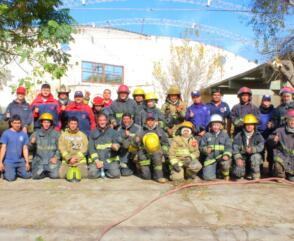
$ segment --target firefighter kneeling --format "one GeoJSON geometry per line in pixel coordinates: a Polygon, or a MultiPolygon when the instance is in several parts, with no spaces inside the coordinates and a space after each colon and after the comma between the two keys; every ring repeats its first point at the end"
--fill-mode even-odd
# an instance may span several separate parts
{"type": "Polygon", "coordinates": [[[135,138],[136,145],[140,148],[138,152],[138,163],[139,173],[142,178],[149,180],[152,176],[155,181],[161,183],[165,183],[167,180],[163,176],[163,158],[167,153],[169,144],[167,136],[163,130],[158,125],[153,114],[149,113],[147,116],[146,123],[143,127],[142,131],[135,138]],[[151,166],[153,170],[151,172],[151,166]]]}
{"type": "Polygon", "coordinates": [[[233,147],[234,165],[233,172],[236,178],[241,178],[245,177],[248,179],[260,179],[260,166],[263,162],[262,157],[262,152],[264,148],[264,140],[261,134],[256,130],[256,126],[258,122],[257,118],[252,114],[248,114],[244,116],[243,121],[244,126],[241,132],[238,133],[234,138],[233,143],[233,147]]]}
{"type": "Polygon", "coordinates": [[[220,169],[222,177],[226,180],[229,180],[229,172],[231,164],[232,148],[231,141],[226,131],[222,130],[223,120],[222,116],[217,114],[213,114],[210,119],[209,126],[209,130],[201,140],[200,145],[200,149],[204,156],[205,156],[203,172],[203,176],[204,180],[212,180],[216,179],[217,169],[218,168],[220,169]]]}
{"type": "Polygon", "coordinates": [[[179,127],[177,131],[176,130],[176,135],[173,139],[169,151],[170,167],[171,171],[170,177],[171,181],[182,180],[186,177],[187,178],[195,179],[197,177],[197,173],[201,170],[202,166],[198,159],[199,157],[199,153],[198,144],[197,140],[193,136],[193,124],[185,120],[179,127]]]}
{"type": "Polygon", "coordinates": [[[274,149],[274,169],[275,175],[279,177],[286,178],[290,181],[294,182],[294,109],[290,109],[287,113],[286,118],[286,126],[278,128],[269,138],[269,143],[274,149]]]}

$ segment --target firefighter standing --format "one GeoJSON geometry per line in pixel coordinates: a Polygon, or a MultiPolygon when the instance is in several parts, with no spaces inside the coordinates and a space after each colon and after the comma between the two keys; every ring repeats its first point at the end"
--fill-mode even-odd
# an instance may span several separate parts
{"type": "Polygon", "coordinates": [[[287,111],[291,109],[294,109],[294,105],[293,96],[294,92],[293,88],[289,87],[283,87],[280,91],[279,96],[280,94],[281,100],[281,104],[277,107],[273,116],[273,123],[275,128],[278,128],[286,125],[286,119],[287,111]]]}
{"type": "Polygon", "coordinates": [[[258,120],[259,118],[259,111],[258,107],[251,103],[252,95],[252,90],[247,87],[244,87],[240,88],[237,94],[239,98],[240,102],[240,103],[234,106],[233,107],[231,111],[231,119],[234,126],[234,136],[243,129],[243,117],[247,114],[253,114],[258,120]]]}
{"type": "Polygon", "coordinates": [[[41,124],[39,118],[43,113],[48,113],[52,114],[53,118],[53,126],[57,129],[55,130],[60,130],[61,124],[59,121],[60,107],[58,102],[53,96],[51,92],[51,88],[49,84],[43,84],[41,88],[41,92],[33,101],[31,105],[32,113],[33,111],[34,123],[34,129],[38,129],[41,128],[41,124]]]}
{"type": "Polygon", "coordinates": [[[143,109],[145,96],[145,91],[141,88],[136,88],[133,92],[132,97],[133,95],[133,98],[137,105],[137,111],[139,112],[143,109]]]}
{"type": "Polygon", "coordinates": [[[213,89],[211,93],[212,95],[212,97],[211,101],[206,104],[209,110],[210,116],[214,115],[212,114],[217,114],[222,116],[224,122],[224,126],[227,131],[227,132],[230,136],[231,126],[230,114],[230,109],[229,105],[225,102],[222,101],[222,93],[220,89],[213,89]]]}
{"type": "MultiPolygon", "coordinates": [[[[269,136],[274,130],[273,118],[274,118],[275,109],[271,103],[271,96],[269,95],[263,95],[261,103],[259,107],[260,115],[259,125],[258,123],[257,129],[262,135],[265,141],[266,140],[267,140],[269,136]]],[[[267,142],[265,142],[265,146],[266,154],[264,150],[263,155],[263,159],[265,159],[265,155],[268,162],[268,173],[271,177],[273,174],[273,149],[269,146],[267,142]]]]}
{"type": "Polygon", "coordinates": [[[69,98],[70,90],[67,86],[63,85],[61,85],[57,90],[58,97],[58,101],[60,109],[60,117],[61,125],[64,129],[67,121],[65,115],[65,111],[64,113],[66,106],[67,106],[72,102],[69,98]]]}
{"type": "Polygon", "coordinates": [[[130,91],[127,85],[120,85],[118,88],[117,92],[118,96],[117,100],[113,101],[112,105],[111,106],[111,111],[110,122],[114,128],[117,128],[121,123],[121,119],[124,113],[130,113],[133,117],[136,115],[137,111],[137,106],[136,102],[132,99],[129,98],[130,91]]]}
{"type": "Polygon", "coordinates": [[[208,107],[202,103],[202,99],[201,96],[200,91],[193,91],[191,92],[191,96],[193,103],[193,104],[187,108],[185,119],[192,122],[195,127],[197,135],[201,137],[203,137],[207,129],[209,122],[210,116],[208,107]]]}
{"type": "Polygon", "coordinates": [[[181,93],[180,89],[176,86],[172,86],[168,89],[167,94],[167,96],[165,102],[161,108],[161,112],[164,114],[164,118],[167,124],[167,132],[169,137],[173,137],[177,128],[181,122],[182,123],[185,119],[186,108],[186,104],[182,101],[181,97],[181,93]]]}
{"type": "Polygon", "coordinates": [[[28,130],[28,128],[32,123],[33,119],[32,118],[32,112],[30,108],[30,105],[26,102],[25,98],[26,94],[26,89],[23,87],[21,86],[17,88],[16,92],[17,98],[11,102],[8,106],[6,110],[5,115],[6,120],[7,120],[11,119],[9,118],[17,114],[18,115],[21,117],[22,126],[22,130],[25,132],[29,131],[28,130]]]}
{"type": "Polygon", "coordinates": [[[136,124],[143,126],[146,122],[146,118],[148,114],[152,113],[155,118],[156,122],[158,123],[160,127],[164,128],[165,124],[165,121],[164,116],[160,110],[156,106],[157,101],[158,103],[158,99],[155,93],[151,92],[146,94],[144,102],[145,102],[144,106],[140,112],[136,115],[135,120],[136,124]]]}
{"type": "Polygon", "coordinates": [[[82,92],[83,91],[76,91],[74,95],[74,102],[70,103],[66,108],[65,110],[65,114],[66,120],[70,119],[71,117],[75,117],[78,119],[79,123],[79,130],[86,134],[88,137],[91,131],[91,130],[95,129],[96,126],[95,119],[93,112],[89,105],[85,104],[84,101],[84,96],[82,92]]]}

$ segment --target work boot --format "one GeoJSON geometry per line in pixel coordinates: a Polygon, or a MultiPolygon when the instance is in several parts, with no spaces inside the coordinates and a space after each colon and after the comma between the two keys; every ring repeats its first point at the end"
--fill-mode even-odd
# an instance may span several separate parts
{"type": "Polygon", "coordinates": [[[159,178],[154,180],[157,182],[163,184],[167,182],[167,179],[165,178],[159,178]]]}
{"type": "Polygon", "coordinates": [[[288,175],[287,178],[288,181],[294,182],[294,175],[288,175]]]}
{"type": "Polygon", "coordinates": [[[228,176],[224,176],[224,180],[227,181],[231,180],[230,179],[230,177],[228,176]]]}
{"type": "Polygon", "coordinates": [[[195,175],[194,174],[191,178],[192,181],[193,179],[193,182],[198,182],[202,180],[199,176],[195,175]]]}
{"type": "Polygon", "coordinates": [[[245,176],[245,179],[249,180],[253,180],[253,175],[249,174],[245,176]]]}
{"type": "Polygon", "coordinates": [[[259,180],[261,176],[260,173],[255,173],[252,175],[252,179],[255,180],[259,180]]]}
{"type": "Polygon", "coordinates": [[[131,176],[133,173],[133,171],[127,167],[125,168],[121,168],[121,175],[124,176],[131,176]]]}
{"type": "Polygon", "coordinates": [[[244,177],[239,177],[241,178],[237,177],[236,179],[233,179],[238,182],[239,181],[244,181],[245,180],[244,177]]]}

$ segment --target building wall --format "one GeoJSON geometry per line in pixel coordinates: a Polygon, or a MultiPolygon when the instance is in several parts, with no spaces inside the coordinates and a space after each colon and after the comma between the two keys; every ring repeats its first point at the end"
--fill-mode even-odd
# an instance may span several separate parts
{"type": "MultiPolygon", "coordinates": [[[[116,83],[111,85],[97,84],[82,83],[81,76],[82,69],[81,65],[82,61],[88,61],[100,63],[104,63],[124,66],[124,83],[133,89],[138,86],[142,87],[148,91],[154,91],[160,94],[160,90],[152,74],[155,60],[164,63],[168,63],[170,59],[170,50],[171,44],[176,45],[182,45],[183,43],[181,39],[165,37],[147,36],[135,33],[114,29],[83,27],[75,36],[75,42],[71,44],[69,53],[72,55],[71,66],[68,72],[68,76],[62,79],[62,83],[71,85],[73,89],[90,89],[93,95],[101,94],[105,88],[109,88],[115,91],[117,87],[116,83]]],[[[255,63],[250,62],[243,58],[227,51],[211,46],[205,46],[209,49],[208,54],[218,52],[226,57],[223,74],[221,77],[207,81],[207,85],[218,81],[222,78],[226,78],[247,70],[255,66],[255,63]]],[[[193,42],[192,44],[197,45],[201,43],[193,42]]]]}
{"type": "MultiPolygon", "coordinates": [[[[82,82],[82,61],[86,61],[124,66],[124,83],[131,87],[132,91],[136,87],[140,86],[147,91],[153,91],[162,96],[162,89],[158,88],[158,84],[152,74],[155,60],[167,64],[170,59],[170,50],[171,44],[176,45],[181,45],[183,40],[175,38],[165,37],[148,36],[121,30],[105,28],[85,27],[79,27],[77,32],[74,36],[75,41],[69,45],[69,53],[71,57],[69,69],[66,75],[59,81],[51,81],[49,77],[44,77],[42,81],[48,81],[54,88],[61,84],[65,84],[71,87],[72,93],[76,90],[87,90],[91,92],[91,97],[101,94],[106,87],[114,91],[113,98],[115,98],[115,92],[118,86],[117,84],[102,84],[86,83],[82,82]]],[[[207,81],[207,85],[235,75],[254,67],[256,64],[234,54],[219,48],[207,45],[208,54],[219,53],[225,57],[226,61],[223,68],[223,73],[215,78],[207,81]]],[[[13,69],[14,82],[21,78],[26,76],[30,70],[29,66],[24,64],[20,67],[12,64],[11,69],[13,69]]],[[[201,44],[197,42],[190,42],[195,46],[201,44]]],[[[37,92],[39,87],[35,87],[37,92]]],[[[7,100],[12,98],[11,95],[7,100]]]]}

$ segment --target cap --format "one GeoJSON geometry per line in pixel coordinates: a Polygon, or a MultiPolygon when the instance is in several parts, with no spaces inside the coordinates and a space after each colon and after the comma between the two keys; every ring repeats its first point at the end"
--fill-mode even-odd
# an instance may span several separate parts
{"type": "Polygon", "coordinates": [[[151,119],[155,119],[155,115],[151,112],[149,113],[147,113],[146,120],[151,119]]]}
{"type": "Polygon", "coordinates": [[[271,96],[269,95],[263,95],[262,100],[263,101],[271,101],[271,96]]]}
{"type": "Polygon", "coordinates": [[[17,94],[21,94],[25,95],[26,93],[26,88],[21,86],[17,88],[16,91],[17,94]]]}
{"type": "Polygon", "coordinates": [[[84,97],[83,92],[81,91],[75,91],[74,98],[79,97],[84,97]]]}
{"type": "Polygon", "coordinates": [[[201,96],[200,91],[196,90],[194,91],[192,91],[191,94],[192,97],[200,97],[201,96]]]}

